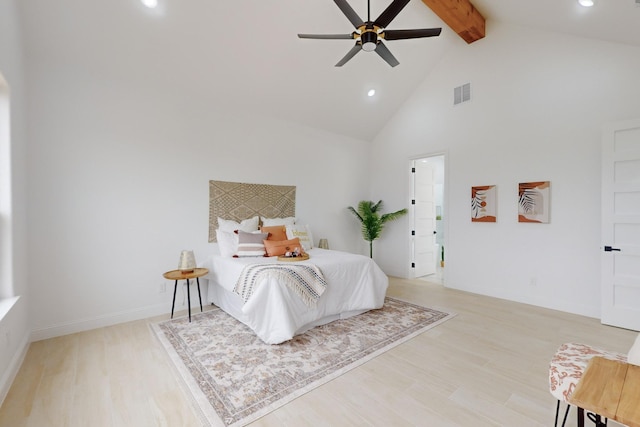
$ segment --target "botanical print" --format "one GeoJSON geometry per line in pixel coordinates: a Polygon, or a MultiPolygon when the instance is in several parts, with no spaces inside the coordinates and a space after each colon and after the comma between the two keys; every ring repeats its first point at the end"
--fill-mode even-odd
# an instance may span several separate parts
{"type": "Polygon", "coordinates": [[[491,185],[489,186],[478,186],[472,187],[471,196],[471,218],[472,222],[496,222],[497,218],[496,211],[496,185],[491,185]]]}
{"type": "Polygon", "coordinates": [[[545,181],[541,182],[519,183],[518,222],[549,223],[550,193],[550,181],[545,181]]]}

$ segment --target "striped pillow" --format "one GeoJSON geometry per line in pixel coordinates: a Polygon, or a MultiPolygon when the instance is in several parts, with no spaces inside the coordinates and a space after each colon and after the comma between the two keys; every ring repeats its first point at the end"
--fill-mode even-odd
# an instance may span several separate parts
{"type": "Polygon", "coordinates": [[[233,257],[256,257],[265,255],[265,247],[263,241],[268,238],[268,233],[249,233],[238,229],[238,247],[236,255],[233,257]]]}

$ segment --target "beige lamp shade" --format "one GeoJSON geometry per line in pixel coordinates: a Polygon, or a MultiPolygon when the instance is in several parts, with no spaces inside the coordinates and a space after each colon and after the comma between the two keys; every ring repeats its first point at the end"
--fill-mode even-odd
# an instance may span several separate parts
{"type": "Polygon", "coordinates": [[[319,244],[318,247],[324,249],[329,249],[329,247],[328,240],[325,238],[323,238],[319,240],[319,244]]]}
{"type": "Polygon", "coordinates": [[[181,253],[179,262],[178,269],[185,273],[194,271],[196,264],[194,252],[191,250],[183,250],[181,253]]]}

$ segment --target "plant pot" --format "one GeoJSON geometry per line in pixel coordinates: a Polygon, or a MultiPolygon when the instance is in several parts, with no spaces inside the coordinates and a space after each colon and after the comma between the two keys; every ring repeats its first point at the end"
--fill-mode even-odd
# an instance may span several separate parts
{"type": "Polygon", "coordinates": [[[440,261],[440,265],[443,269],[445,265],[445,262],[444,261],[440,261]]]}

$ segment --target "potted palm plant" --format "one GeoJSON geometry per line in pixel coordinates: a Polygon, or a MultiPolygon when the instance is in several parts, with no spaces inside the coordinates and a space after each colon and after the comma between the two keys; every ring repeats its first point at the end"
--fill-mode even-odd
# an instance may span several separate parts
{"type": "Polygon", "coordinates": [[[350,206],[348,208],[361,223],[361,229],[364,240],[369,241],[370,257],[373,258],[372,253],[373,241],[379,238],[386,222],[396,219],[408,213],[406,208],[392,213],[380,214],[383,204],[381,200],[377,202],[363,200],[359,202],[357,209],[350,206]]]}

